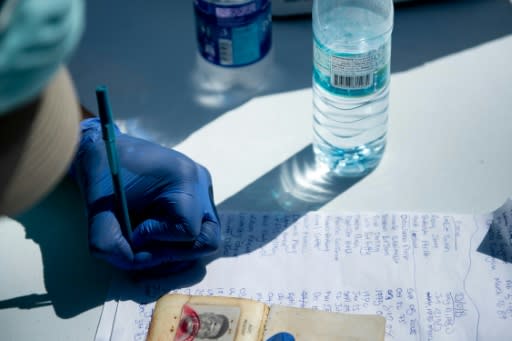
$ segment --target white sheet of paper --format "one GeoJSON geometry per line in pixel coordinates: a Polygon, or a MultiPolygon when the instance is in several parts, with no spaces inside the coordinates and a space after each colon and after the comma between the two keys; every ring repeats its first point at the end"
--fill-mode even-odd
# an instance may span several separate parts
{"type": "Polygon", "coordinates": [[[178,289],[173,288],[173,279],[148,281],[136,283],[123,279],[116,280],[117,293],[121,298],[115,310],[115,301],[105,304],[105,311],[117,310],[116,317],[104,315],[101,323],[113,325],[97,335],[97,340],[145,340],[155,299],[171,290],[186,294],[235,296],[259,300],[269,304],[278,304],[347,313],[367,313],[383,315],[386,319],[386,340],[504,340],[512,338],[512,261],[510,255],[512,227],[512,200],[492,214],[480,216],[418,213],[330,214],[312,211],[304,216],[280,213],[222,213],[221,217],[225,239],[221,257],[210,263],[203,279],[196,284],[178,289]]]}

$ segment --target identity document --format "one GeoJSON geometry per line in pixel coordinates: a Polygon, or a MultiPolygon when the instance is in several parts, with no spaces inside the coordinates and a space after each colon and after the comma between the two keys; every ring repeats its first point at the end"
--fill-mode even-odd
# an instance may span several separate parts
{"type": "Polygon", "coordinates": [[[340,340],[363,341],[383,341],[385,334],[385,318],[377,315],[362,315],[327,312],[303,308],[296,308],[278,305],[270,306],[261,302],[248,299],[213,296],[192,296],[176,294],[168,294],[160,298],[157,302],[149,330],[148,341],[166,340],[183,341],[206,340],[231,341],[261,341],[266,340],[274,334],[285,331],[290,333],[300,340],[316,340],[331,341],[340,340]]]}

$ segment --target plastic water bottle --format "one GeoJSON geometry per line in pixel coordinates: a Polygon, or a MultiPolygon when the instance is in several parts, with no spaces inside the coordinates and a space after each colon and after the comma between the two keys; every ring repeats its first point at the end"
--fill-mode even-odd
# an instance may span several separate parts
{"type": "Polygon", "coordinates": [[[264,88],[269,77],[271,58],[272,32],[271,28],[272,18],[270,0],[194,0],[194,8],[198,51],[194,79],[199,91],[197,93],[202,104],[213,106],[228,106],[247,99],[264,88]]]}
{"type": "Polygon", "coordinates": [[[335,174],[345,176],[358,176],[366,174],[378,165],[385,149],[388,115],[388,101],[390,78],[391,35],[393,24],[393,0],[315,0],[313,4],[313,37],[314,53],[313,88],[313,147],[317,161],[328,166],[335,174]]]}

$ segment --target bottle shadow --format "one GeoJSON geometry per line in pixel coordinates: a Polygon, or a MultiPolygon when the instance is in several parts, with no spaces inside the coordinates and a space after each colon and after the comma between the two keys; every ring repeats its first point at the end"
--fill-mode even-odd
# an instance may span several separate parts
{"type": "Polygon", "coordinates": [[[219,211],[239,211],[250,207],[250,211],[271,212],[283,211],[288,212],[305,212],[317,210],[362,179],[365,175],[353,177],[342,177],[334,175],[324,165],[316,163],[311,144],[300,151],[247,186],[242,190],[224,201],[218,205],[219,211]]]}

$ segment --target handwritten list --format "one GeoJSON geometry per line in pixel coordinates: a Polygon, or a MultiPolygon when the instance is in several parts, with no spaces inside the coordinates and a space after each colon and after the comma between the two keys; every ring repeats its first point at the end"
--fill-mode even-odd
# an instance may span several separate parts
{"type": "Polygon", "coordinates": [[[233,212],[220,213],[223,231],[223,246],[218,255],[206,265],[206,273],[195,281],[185,284],[176,282],[176,278],[135,282],[122,278],[113,285],[112,293],[121,299],[108,301],[105,305],[106,311],[115,311],[115,315],[103,314],[96,340],[145,340],[155,302],[161,295],[172,292],[194,295],[215,295],[249,298],[271,304],[308,308],[341,313],[378,314],[386,317],[386,340],[512,340],[512,270],[510,246],[512,226],[512,205],[510,201],[493,214],[479,216],[417,213],[333,214],[318,212],[303,214],[233,212]]]}

